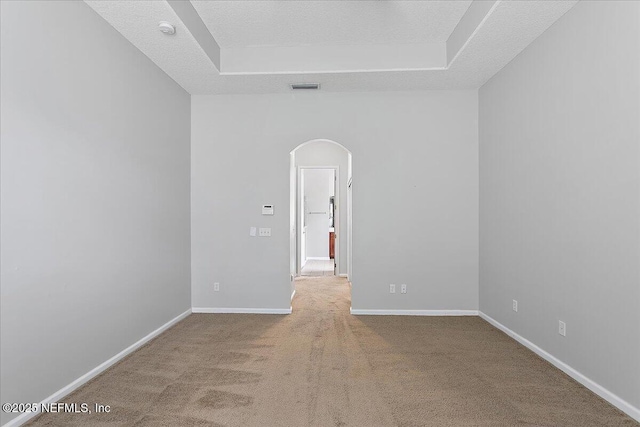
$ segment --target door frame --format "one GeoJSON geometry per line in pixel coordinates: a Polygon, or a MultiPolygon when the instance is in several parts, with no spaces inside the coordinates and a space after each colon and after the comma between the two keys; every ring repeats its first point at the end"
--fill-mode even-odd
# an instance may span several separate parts
{"type": "Polygon", "coordinates": [[[342,207],[340,201],[340,168],[338,165],[328,166],[310,166],[298,165],[296,168],[296,195],[295,199],[296,237],[296,276],[300,276],[302,267],[301,264],[301,248],[302,228],[300,210],[300,205],[302,190],[300,185],[302,170],[307,169],[319,169],[334,170],[334,188],[335,206],[334,219],[337,212],[338,221],[334,221],[335,243],[334,266],[334,275],[338,276],[339,271],[340,255],[339,235],[341,222],[340,219],[340,214],[342,207]]]}

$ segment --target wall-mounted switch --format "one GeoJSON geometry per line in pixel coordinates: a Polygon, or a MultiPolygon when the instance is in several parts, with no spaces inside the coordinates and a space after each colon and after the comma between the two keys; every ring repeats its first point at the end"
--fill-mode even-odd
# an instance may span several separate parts
{"type": "Polygon", "coordinates": [[[394,293],[396,292],[395,285],[396,284],[390,284],[389,287],[389,291],[390,293],[394,293]]]}
{"type": "Polygon", "coordinates": [[[255,237],[257,233],[257,228],[255,227],[250,227],[250,235],[251,237],[255,237]]]}
{"type": "Polygon", "coordinates": [[[220,284],[219,282],[215,282],[213,286],[214,290],[215,292],[216,290],[216,292],[220,290],[220,284]]]}
{"type": "Polygon", "coordinates": [[[405,284],[401,284],[401,292],[402,294],[406,294],[407,292],[407,285],[405,284]]]}
{"type": "Polygon", "coordinates": [[[519,311],[518,310],[518,304],[517,300],[513,300],[512,303],[512,310],[515,312],[519,311]]]}
{"type": "Polygon", "coordinates": [[[259,228],[259,236],[262,237],[270,237],[271,235],[271,228],[259,228]]]}

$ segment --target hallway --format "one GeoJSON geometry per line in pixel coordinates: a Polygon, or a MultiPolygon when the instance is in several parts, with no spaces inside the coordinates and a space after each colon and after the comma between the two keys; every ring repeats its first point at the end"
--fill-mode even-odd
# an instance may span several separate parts
{"type": "Polygon", "coordinates": [[[112,405],[111,413],[91,414],[51,413],[36,419],[34,426],[78,426],[97,425],[152,426],[480,426],[545,425],[549,426],[636,425],[632,420],[478,317],[350,316],[350,289],[346,279],[335,277],[302,277],[297,280],[292,315],[218,314],[193,314],[65,399],[64,402],[86,402],[112,405]]]}

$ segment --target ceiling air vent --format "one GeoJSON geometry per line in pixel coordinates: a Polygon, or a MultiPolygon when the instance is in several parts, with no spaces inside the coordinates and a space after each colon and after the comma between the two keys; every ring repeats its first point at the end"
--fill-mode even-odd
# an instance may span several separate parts
{"type": "Polygon", "coordinates": [[[316,90],[320,89],[320,84],[318,83],[295,83],[297,84],[292,84],[290,85],[292,90],[316,90]]]}

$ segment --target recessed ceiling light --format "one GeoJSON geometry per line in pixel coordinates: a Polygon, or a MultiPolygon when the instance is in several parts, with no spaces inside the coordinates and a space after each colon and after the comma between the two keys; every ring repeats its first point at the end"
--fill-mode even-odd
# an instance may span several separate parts
{"type": "Polygon", "coordinates": [[[174,26],[168,22],[162,20],[159,24],[159,28],[161,32],[168,35],[172,35],[175,34],[175,26],[174,26]]]}
{"type": "Polygon", "coordinates": [[[296,83],[290,85],[292,90],[316,90],[320,89],[320,84],[318,83],[296,83]]]}

